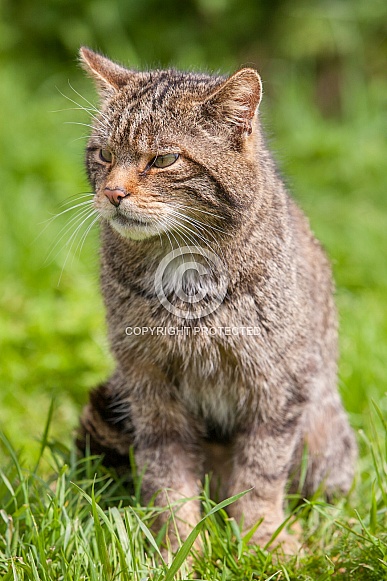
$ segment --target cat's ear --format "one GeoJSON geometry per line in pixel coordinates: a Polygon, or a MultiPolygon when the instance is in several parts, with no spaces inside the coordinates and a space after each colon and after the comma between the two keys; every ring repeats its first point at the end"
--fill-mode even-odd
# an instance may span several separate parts
{"type": "Polygon", "coordinates": [[[85,47],[81,47],[80,52],[80,62],[85,71],[95,80],[97,88],[103,99],[111,96],[129,82],[133,73],[127,69],[113,62],[107,58],[85,47]]]}
{"type": "Polygon", "coordinates": [[[235,73],[207,97],[203,103],[208,111],[224,121],[235,129],[239,135],[244,137],[251,134],[253,129],[253,120],[258,109],[262,96],[262,83],[259,75],[256,70],[249,68],[243,68],[235,73]]]}

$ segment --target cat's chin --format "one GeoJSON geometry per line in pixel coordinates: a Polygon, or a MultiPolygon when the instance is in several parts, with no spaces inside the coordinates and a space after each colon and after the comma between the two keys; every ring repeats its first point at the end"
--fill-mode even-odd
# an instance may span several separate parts
{"type": "Polygon", "coordinates": [[[159,231],[156,227],[149,224],[128,224],[124,225],[120,223],[113,220],[110,224],[114,230],[120,234],[124,238],[139,241],[148,239],[159,235],[159,231]]]}

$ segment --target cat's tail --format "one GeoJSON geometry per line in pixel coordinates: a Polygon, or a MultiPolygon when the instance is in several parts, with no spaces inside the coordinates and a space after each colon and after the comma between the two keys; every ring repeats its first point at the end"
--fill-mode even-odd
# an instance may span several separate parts
{"type": "Polygon", "coordinates": [[[121,403],[117,398],[116,379],[114,375],[110,380],[91,391],[88,404],[84,408],[76,438],[76,445],[82,454],[104,455],[103,463],[107,466],[120,467],[129,467],[129,450],[133,442],[133,434],[129,414],[122,415],[121,403]]]}

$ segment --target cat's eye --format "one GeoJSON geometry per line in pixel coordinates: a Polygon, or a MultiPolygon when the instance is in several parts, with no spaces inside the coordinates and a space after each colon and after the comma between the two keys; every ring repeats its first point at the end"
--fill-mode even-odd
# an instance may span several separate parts
{"type": "Polygon", "coordinates": [[[172,153],[170,154],[160,155],[154,158],[153,163],[152,161],[152,166],[158,168],[165,168],[170,166],[176,162],[179,157],[179,154],[172,153]]]}
{"type": "Polygon", "coordinates": [[[107,149],[103,148],[99,150],[99,156],[102,161],[106,163],[112,163],[113,159],[113,155],[111,151],[107,149]]]}

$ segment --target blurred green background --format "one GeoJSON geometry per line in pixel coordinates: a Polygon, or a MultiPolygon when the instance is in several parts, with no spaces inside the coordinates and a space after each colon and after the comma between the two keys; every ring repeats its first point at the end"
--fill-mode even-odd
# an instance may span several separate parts
{"type": "Polygon", "coordinates": [[[30,454],[33,440],[41,435],[52,396],[57,399],[53,432],[68,444],[88,389],[107,376],[112,366],[105,335],[104,313],[98,287],[98,231],[93,228],[80,252],[81,234],[71,239],[76,213],[68,212],[49,223],[50,217],[70,207],[61,205],[71,197],[89,191],[83,168],[84,150],[87,116],[68,99],[87,104],[79,94],[96,103],[95,91],[76,63],[79,46],[85,44],[131,67],[175,66],[179,68],[231,72],[243,65],[257,67],[263,79],[265,92],[261,113],[270,144],[289,187],[309,216],[314,230],[326,247],[334,266],[341,323],[340,386],[355,427],[366,426],[370,398],[375,398],[386,412],[387,324],[386,320],[387,166],[387,4],[385,0],[179,0],[34,0],[2,0],[0,26],[1,172],[0,253],[0,424],[13,443],[30,454]]]}

